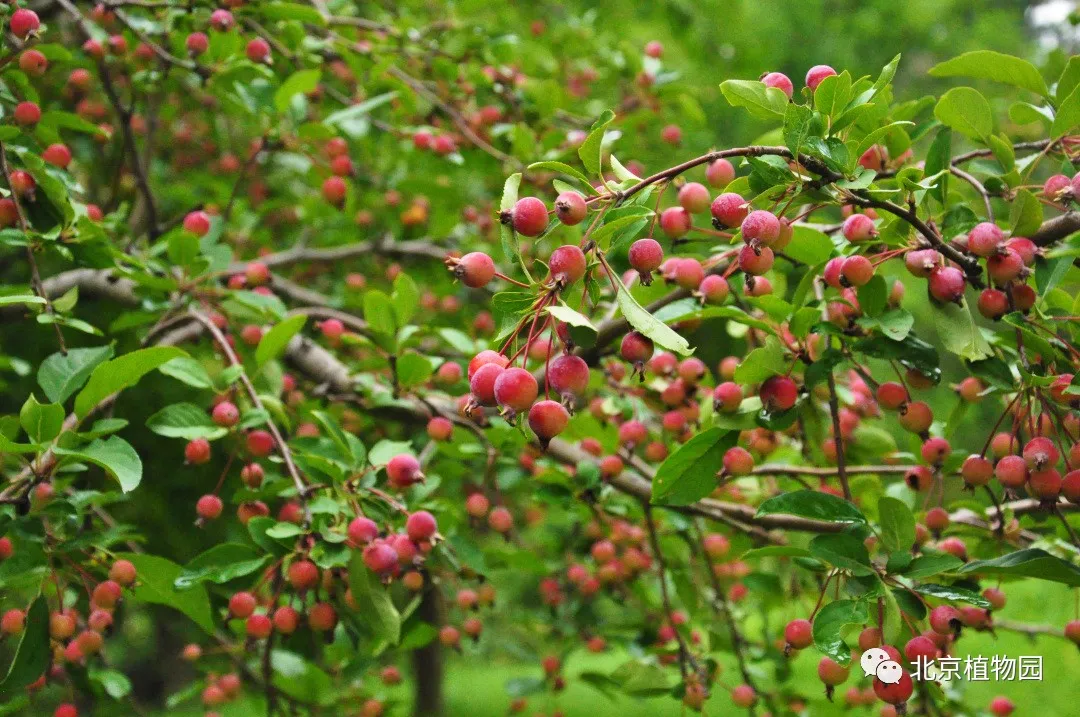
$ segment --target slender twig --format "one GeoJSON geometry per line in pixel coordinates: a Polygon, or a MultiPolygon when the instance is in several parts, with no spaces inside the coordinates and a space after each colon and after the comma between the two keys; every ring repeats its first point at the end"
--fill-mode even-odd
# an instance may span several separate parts
{"type": "Polygon", "coordinates": [[[11,174],[4,145],[0,142],[0,165],[6,184],[11,190],[11,196],[15,209],[18,222],[26,240],[26,253],[31,273],[31,287],[35,294],[45,302],[45,311],[54,318],[52,322],[58,341],[60,350],[63,355],[67,355],[66,343],[60,325],[56,320],[56,312],[42,281],[39,268],[34,254],[33,243],[30,236],[30,227],[23,209],[19,194],[12,185],[11,174]]]}
{"type": "MultiPolygon", "coordinates": [[[[307,525],[311,520],[310,507],[306,504],[309,489],[294,462],[287,442],[275,422],[267,412],[267,428],[276,442],[278,450],[297,491],[305,510],[307,525]]],[[[243,367],[242,363],[224,335],[211,319],[193,308],[190,312],[192,317],[204,326],[224,353],[231,366],[243,367]]],[[[258,409],[266,412],[258,393],[244,370],[240,372],[240,380],[254,406],[258,409]]]]}
{"type": "MultiPolygon", "coordinates": [[[[838,475],[840,471],[839,467],[827,466],[823,467],[769,463],[756,466],[751,473],[758,475],[807,475],[819,477],[829,477],[838,475]]],[[[860,474],[905,474],[912,469],[912,465],[858,465],[846,466],[846,472],[851,475],[860,474]]]]}
{"type": "Polygon", "coordinates": [[[980,195],[983,201],[988,221],[994,222],[994,214],[989,194],[982,183],[974,176],[953,165],[950,169],[951,173],[969,183],[980,195]]]}
{"type": "Polygon", "coordinates": [[[667,586],[667,568],[665,559],[660,547],[649,501],[642,500],[642,505],[651,548],[656,559],[662,600],[667,620],[675,634],[679,652],[679,664],[682,677],[685,682],[688,673],[687,664],[696,672],[700,671],[699,665],[689,649],[673,617],[673,611],[667,586]]]}
{"type": "MultiPolygon", "coordinates": [[[[698,521],[692,520],[691,525],[696,537],[696,548],[703,557],[713,592],[712,607],[722,614],[727,624],[738,667],[745,684],[749,685],[756,693],[762,695],[771,714],[777,714],[772,698],[771,693],[760,690],[748,666],[746,651],[748,644],[738,627],[730,603],[716,574],[713,569],[713,564],[705,550],[704,533],[698,521]]],[[[756,712],[751,705],[750,712],[752,717],[756,712]]]]}
{"type": "Polygon", "coordinates": [[[475,132],[461,113],[430,90],[420,81],[394,66],[387,68],[387,72],[407,85],[415,92],[423,97],[436,106],[450,118],[461,133],[475,146],[498,160],[516,167],[520,167],[521,163],[515,158],[499,150],[482,138],[475,132]]]}
{"type": "MultiPolygon", "coordinates": [[[[118,116],[123,143],[141,196],[145,205],[148,227],[148,235],[151,240],[157,239],[161,233],[155,201],[143,163],[140,159],[131,124],[133,113],[131,109],[123,105],[116,90],[113,80],[106,63],[103,59],[98,59],[97,66],[102,82],[102,88],[118,116]]],[[[70,0],[56,0],[74,20],[85,38],[90,40],[93,36],[88,25],[81,13],[70,0]]]]}
{"type": "Polygon", "coordinates": [[[852,495],[849,486],[845,464],[846,458],[841,429],[838,399],[835,378],[830,371],[827,376],[829,394],[829,401],[834,437],[834,443],[836,452],[837,474],[840,481],[845,500],[852,501],[852,495]]]}

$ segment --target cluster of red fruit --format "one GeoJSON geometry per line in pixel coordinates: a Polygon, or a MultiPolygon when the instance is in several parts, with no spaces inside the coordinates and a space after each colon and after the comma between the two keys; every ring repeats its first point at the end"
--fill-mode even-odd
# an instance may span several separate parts
{"type": "MultiPolygon", "coordinates": [[[[858,636],[856,649],[852,651],[852,661],[858,664],[861,653],[877,648],[883,649],[891,660],[901,664],[925,665],[949,655],[964,628],[980,631],[992,629],[992,611],[1003,609],[1007,597],[998,587],[983,589],[982,596],[990,605],[990,609],[969,606],[958,609],[950,605],[941,605],[931,610],[928,617],[928,629],[910,639],[904,646],[903,653],[894,646],[883,643],[881,629],[877,627],[865,627],[858,636]]],[[[851,706],[873,703],[875,696],[888,704],[882,712],[883,717],[896,717],[912,694],[914,685],[910,675],[905,669],[899,682],[890,685],[874,677],[873,691],[868,695],[857,687],[850,687],[843,698],[851,706]]],[[[813,645],[812,618],[791,620],[784,628],[784,651],[790,657],[796,657],[798,652],[813,645]]],[[[817,671],[830,699],[834,688],[849,680],[850,668],[841,665],[827,655],[819,660],[817,671]]],[[[996,697],[990,702],[989,711],[996,717],[1008,717],[1016,707],[1006,697],[996,697]]],[[[1073,621],[1066,627],[1065,634],[1071,641],[1080,643],[1080,621],[1073,621]]]]}
{"type": "MultiPolygon", "coordinates": [[[[54,595],[58,601],[49,616],[48,627],[52,656],[50,669],[27,687],[29,691],[41,690],[49,680],[60,680],[69,666],[82,668],[93,662],[102,651],[106,640],[114,631],[114,617],[125,588],[133,588],[138,577],[135,565],[128,560],[116,559],[109,567],[106,578],[90,587],[86,585],[89,595],[86,614],[81,613],[74,605],[63,605],[64,593],[62,585],[56,585],[56,589],[42,592],[43,598],[52,602],[54,595]]],[[[26,628],[27,611],[14,607],[0,614],[0,638],[21,636],[26,628]]],[[[78,717],[76,705],[65,703],[58,706],[53,717],[78,717]]],[[[13,545],[9,538],[3,536],[0,540],[0,563],[13,555],[13,545]]],[[[84,579],[92,576],[83,571],[84,579]]]]}

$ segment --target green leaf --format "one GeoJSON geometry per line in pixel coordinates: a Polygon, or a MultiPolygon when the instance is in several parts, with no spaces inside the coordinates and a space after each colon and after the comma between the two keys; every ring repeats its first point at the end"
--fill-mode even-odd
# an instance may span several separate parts
{"type": "Polygon", "coordinates": [[[178,380],[191,387],[203,389],[212,388],[214,384],[206,370],[198,361],[189,357],[180,357],[171,360],[162,365],[159,369],[162,373],[178,380]]]}
{"type": "Polygon", "coordinates": [[[939,99],[934,111],[935,117],[944,124],[972,139],[983,139],[993,131],[993,119],[990,105],[982,94],[970,87],[957,87],[948,91],[939,99]]]}
{"type": "Polygon", "coordinates": [[[434,372],[431,360],[413,351],[408,351],[397,357],[396,368],[398,380],[402,386],[409,387],[420,385],[429,379],[434,372]]]}
{"type": "Polygon", "coordinates": [[[103,129],[76,114],[68,112],[53,110],[42,112],[39,124],[47,127],[70,130],[96,136],[103,135],[103,129]]]}
{"type": "Polygon", "coordinates": [[[602,145],[606,128],[615,118],[615,114],[610,110],[605,110],[593,124],[588,135],[578,149],[578,154],[586,169],[587,175],[601,177],[602,161],[602,145]]]}
{"type": "Polygon", "coordinates": [[[822,114],[828,117],[837,117],[847,104],[851,94],[851,79],[849,73],[845,71],[839,74],[825,77],[814,91],[814,107],[822,114]]]}
{"type": "Polygon", "coordinates": [[[943,343],[949,351],[966,359],[976,361],[987,358],[993,355],[990,345],[975,322],[968,305],[961,306],[951,303],[939,307],[937,315],[938,333],[943,343]]]}
{"type": "Polygon", "coordinates": [[[305,314],[297,314],[288,317],[277,323],[261,337],[255,352],[256,364],[260,367],[283,354],[290,340],[302,329],[308,318],[305,314]]]}
{"type": "Polygon", "coordinates": [[[330,127],[339,127],[347,134],[353,136],[361,134],[352,130],[356,127],[363,126],[362,119],[374,109],[390,102],[398,96],[398,91],[390,91],[375,96],[363,101],[332,113],[323,120],[323,124],[330,127]]]}
{"type": "Polygon", "coordinates": [[[858,304],[864,314],[870,317],[876,317],[882,313],[886,306],[888,298],[889,289],[883,277],[879,274],[875,274],[870,281],[857,289],[858,304]]]}
{"type": "Polygon", "coordinates": [[[611,673],[610,679],[620,686],[621,690],[627,694],[640,697],[655,696],[668,693],[672,690],[672,679],[669,672],[657,664],[634,659],[622,664],[611,673]]]}
{"type": "Polygon", "coordinates": [[[772,376],[784,374],[788,370],[783,351],[778,341],[770,337],[764,345],[750,352],[742,362],[737,366],[734,377],[736,382],[744,385],[758,383],[772,376]]]}
{"type": "Polygon", "coordinates": [[[896,73],[901,56],[901,54],[897,54],[892,60],[883,67],[877,79],[872,86],[873,96],[875,96],[891,83],[896,73]]]}
{"type": "Polygon", "coordinates": [[[842,639],[841,632],[846,625],[863,625],[870,619],[865,603],[846,600],[836,600],[825,605],[814,618],[812,630],[815,648],[841,665],[847,665],[851,658],[851,650],[842,639]]]}
{"type": "Polygon", "coordinates": [[[902,620],[901,611],[896,597],[893,591],[889,589],[881,582],[884,604],[884,612],[882,616],[882,631],[883,639],[886,644],[890,644],[895,643],[902,629],[902,620]]]}
{"type": "Polygon", "coordinates": [[[385,348],[393,348],[394,340],[397,329],[393,305],[389,297],[384,293],[375,289],[366,291],[363,297],[363,314],[369,328],[377,337],[381,338],[385,348]]]}
{"type": "Polygon", "coordinates": [[[317,88],[321,75],[321,69],[309,69],[307,70],[299,70],[290,75],[281,85],[275,93],[274,98],[275,108],[280,112],[287,111],[294,95],[310,93],[317,88]]]}
{"type": "Polygon", "coordinates": [[[1022,189],[1017,192],[1011,205],[1009,222],[1012,236],[1027,236],[1037,231],[1041,226],[1043,219],[1043,207],[1038,198],[1030,190],[1022,189]]]}
{"type": "Polygon", "coordinates": [[[947,194],[947,188],[950,175],[947,170],[951,167],[951,147],[952,133],[948,127],[941,127],[937,133],[927,152],[925,167],[926,176],[942,175],[936,187],[929,190],[931,196],[942,202],[947,194]]]}
{"type": "Polygon", "coordinates": [[[995,559],[969,562],[956,572],[963,574],[1018,576],[1029,577],[1061,583],[1074,587],[1080,587],[1080,568],[1041,549],[1031,548],[1010,553],[995,559]]]}
{"type": "Polygon", "coordinates": [[[1080,86],[1080,56],[1073,54],[1069,59],[1062,73],[1057,81],[1055,91],[1055,100],[1060,105],[1072,92],[1076,87],[1080,86]]]}
{"type": "Polygon", "coordinates": [[[860,326],[868,327],[875,326],[880,329],[883,334],[893,341],[902,341],[907,337],[914,323],[914,316],[905,309],[900,308],[891,310],[875,318],[862,317],[858,322],[860,326]]]}
{"type": "Polygon", "coordinates": [[[917,557],[905,568],[900,572],[906,577],[913,579],[925,578],[945,572],[952,572],[965,564],[960,559],[946,553],[927,553],[917,557]]]}
{"type": "Polygon", "coordinates": [[[391,644],[395,644],[400,640],[401,624],[401,617],[391,598],[390,591],[382,584],[374,573],[364,564],[361,551],[354,551],[349,564],[349,584],[357,609],[354,614],[375,636],[391,644]]]}
{"type": "Polygon", "coordinates": [[[1080,86],[1076,86],[1065,99],[1061,101],[1056,111],[1051,130],[1051,137],[1055,139],[1064,136],[1080,125],[1080,86]]]}
{"type": "Polygon", "coordinates": [[[49,667],[52,653],[49,635],[49,610],[46,598],[42,595],[38,595],[27,610],[24,629],[15,648],[14,657],[4,678],[0,683],[0,687],[5,695],[12,696],[41,677],[49,667]]]}
{"type": "Polygon", "coordinates": [[[197,556],[186,565],[173,581],[174,588],[179,591],[186,591],[200,583],[207,581],[222,584],[257,571],[272,557],[268,554],[259,552],[250,546],[238,543],[224,543],[215,546],[197,556]]]}
{"type": "Polygon", "coordinates": [[[124,438],[114,435],[106,438],[96,440],[79,450],[55,448],[56,454],[90,462],[96,464],[118,481],[123,492],[127,493],[138,487],[142,478],[142,461],[132,446],[124,438]]]}
{"type": "Polygon", "coordinates": [[[686,356],[691,355],[693,351],[686,340],[669,327],[657,319],[639,304],[622,282],[617,282],[618,288],[616,300],[622,314],[633,328],[651,339],[659,346],[678,354],[686,356]]]}
{"type": "Polygon", "coordinates": [[[872,146],[894,130],[906,126],[914,126],[914,123],[909,121],[897,121],[878,128],[865,135],[860,141],[853,155],[857,159],[872,146]]]}
{"type": "Polygon", "coordinates": [[[37,374],[38,383],[51,402],[63,403],[83,385],[91,373],[98,365],[112,357],[114,348],[110,345],[104,347],[69,349],[66,356],[59,352],[52,354],[42,362],[37,374]]]}
{"type": "Polygon", "coordinates": [[[802,145],[810,130],[811,122],[813,118],[813,111],[808,107],[790,102],[786,108],[783,131],[785,144],[791,151],[794,156],[798,156],[802,145]]]}
{"type": "Polygon", "coordinates": [[[757,517],[773,514],[793,515],[821,521],[841,523],[867,523],[866,518],[855,505],[843,499],[824,492],[808,490],[801,490],[786,493],[767,499],[760,504],[756,513],[757,517]]]}
{"type": "Polygon", "coordinates": [[[5,306],[19,304],[25,304],[44,305],[47,303],[44,298],[30,294],[24,295],[14,295],[0,296],[0,306],[5,306]]]}
{"type": "Polygon", "coordinates": [[[987,79],[1029,90],[1037,94],[1048,97],[1049,93],[1045,82],[1036,67],[1026,60],[1013,56],[989,50],[978,50],[965,53],[947,61],[940,63],[929,70],[930,75],[936,77],[949,77],[960,76],[987,79]]]}
{"type": "Polygon", "coordinates": [[[146,374],[170,360],[187,355],[184,351],[174,347],[159,346],[137,350],[100,364],[94,368],[86,385],[75,398],[75,413],[81,419],[86,417],[93,408],[112,394],[134,385],[146,374]]]}
{"type": "Polygon", "coordinates": [[[975,591],[960,587],[934,584],[920,584],[912,589],[921,594],[952,602],[965,602],[980,608],[991,608],[990,602],[975,591]]]}
{"type": "Polygon", "coordinates": [[[825,534],[817,536],[809,542],[809,551],[813,556],[837,568],[849,571],[853,574],[859,576],[864,576],[873,574],[868,551],[863,541],[854,536],[845,534],[825,534]]]}
{"type": "MultiPolygon", "coordinates": [[[[624,166],[613,153],[609,157],[609,161],[613,173],[618,180],[624,182],[637,182],[642,179],[636,175],[624,166]]],[[[646,192],[649,191],[647,187],[646,192]]]]}
{"type": "Polygon", "coordinates": [[[879,523],[882,543],[888,551],[910,550],[915,541],[915,519],[909,507],[900,500],[887,496],[882,496],[878,502],[879,523]]]}
{"type": "Polygon", "coordinates": [[[640,228],[632,232],[623,232],[628,227],[640,223],[642,229],[654,213],[652,209],[639,205],[628,205],[611,211],[605,216],[606,221],[594,230],[590,237],[595,242],[603,248],[607,248],[610,240],[618,235],[619,242],[610,241],[610,248],[614,249],[622,244],[630,238],[636,235],[640,228]]]}
{"type": "Polygon", "coordinates": [[[834,251],[834,247],[828,236],[822,232],[807,226],[799,224],[794,224],[792,240],[784,250],[789,256],[812,267],[826,262],[832,255],[834,251]]]}
{"type": "Polygon", "coordinates": [[[594,194],[598,194],[586,175],[579,170],[565,163],[556,161],[542,161],[528,165],[527,169],[531,171],[542,170],[557,172],[570,176],[580,181],[583,185],[584,191],[594,194]]]}
{"type": "Polygon", "coordinates": [[[209,634],[214,634],[215,628],[208,595],[204,586],[198,585],[190,589],[182,591],[175,589],[174,582],[183,570],[180,566],[164,558],[143,553],[119,553],[114,557],[128,560],[135,565],[138,578],[131,592],[137,601],[168,606],[185,614],[209,634]]]}
{"type": "Polygon", "coordinates": [[[717,487],[717,473],[722,469],[724,453],[735,444],[739,432],[718,428],[710,428],[697,434],[667,457],[658,469],[652,483],[651,503],[670,505],[688,505],[710,494],[717,487]]]}
{"type": "Polygon", "coordinates": [[[88,675],[91,680],[101,685],[102,689],[111,697],[116,700],[120,700],[130,694],[132,689],[132,684],[129,678],[123,673],[116,670],[104,670],[94,669],[89,671],[88,675]]]}
{"type": "Polygon", "coordinates": [[[206,410],[195,404],[186,402],[168,405],[147,419],[146,425],[152,431],[161,436],[191,440],[202,438],[209,440],[215,440],[228,434],[228,430],[215,424],[206,410]]]}
{"type": "Polygon", "coordinates": [[[32,442],[39,443],[46,443],[51,441],[59,435],[63,427],[65,416],[64,408],[58,403],[42,404],[38,402],[35,395],[31,394],[24,403],[20,411],[20,423],[32,442]]]}
{"type": "Polygon", "coordinates": [[[588,348],[596,344],[597,329],[588,318],[565,304],[561,304],[547,307],[546,311],[556,319],[567,324],[572,339],[576,345],[588,348]]]}
{"type": "Polygon", "coordinates": [[[415,282],[407,272],[402,272],[394,280],[391,298],[394,308],[395,316],[398,326],[406,326],[415,315],[419,307],[420,299],[420,292],[415,282]]]}
{"type": "MultiPolygon", "coordinates": [[[[511,212],[519,197],[519,189],[522,177],[522,173],[514,173],[506,178],[500,202],[500,209],[502,213],[511,212]]],[[[510,224],[500,222],[500,240],[505,260],[511,264],[517,263],[519,255],[516,236],[510,224]]]]}
{"type": "Polygon", "coordinates": [[[744,107],[754,116],[762,119],[777,120],[784,118],[789,100],[784,92],[776,88],[766,87],[761,81],[733,80],[726,80],[719,85],[724,96],[731,105],[744,107]]]}

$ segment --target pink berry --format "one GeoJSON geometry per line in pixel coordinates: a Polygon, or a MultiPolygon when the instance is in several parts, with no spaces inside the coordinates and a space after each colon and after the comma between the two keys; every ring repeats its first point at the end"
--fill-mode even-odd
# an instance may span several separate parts
{"type": "Polygon", "coordinates": [[[1000,285],[1018,278],[1025,274],[1026,270],[1023,258],[1015,251],[1007,248],[986,258],[987,272],[993,281],[1000,285]]]}
{"type": "Polygon", "coordinates": [[[570,226],[578,224],[583,220],[587,214],[587,206],[584,197],[579,193],[575,191],[567,191],[558,195],[555,202],[556,215],[563,224],[570,226]]]}
{"type": "Polygon", "coordinates": [[[183,228],[188,232],[201,237],[210,231],[210,220],[209,215],[202,211],[193,211],[186,215],[183,224],[183,228]]]}
{"type": "Polygon", "coordinates": [[[437,523],[435,518],[430,512],[421,510],[410,514],[406,521],[406,532],[411,540],[418,542],[429,540],[437,532],[437,523]]]}
{"type": "Polygon", "coordinates": [[[740,225],[749,213],[749,205],[743,197],[734,193],[725,193],[718,196],[713,202],[710,209],[715,220],[725,227],[732,228],[740,225]]]}
{"type": "Polygon", "coordinates": [[[453,273],[467,286],[471,288],[480,288],[486,285],[494,278],[496,271],[494,263],[490,256],[482,252],[471,252],[461,257],[454,266],[453,273]]]}
{"type": "Polygon", "coordinates": [[[371,543],[378,537],[379,531],[378,525],[372,520],[364,516],[358,516],[351,521],[348,525],[346,531],[349,544],[353,547],[357,547],[371,543]]]}
{"type": "Polygon", "coordinates": [[[512,414],[520,413],[526,411],[536,399],[538,392],[538,386],[536,380],[530,372],[524,369],[516,367],[504,369],[494,382],[494,392],[496,400],[502,408],[512,414]]]}
{"type": "Polygon", "coordinates": [[[256,63],[266,63],[270,58],[270,47],[268,43],[261,38],[254,38],[248,42],[245,52],[249,60],[256,63]]]}
{"type": "Polygon", "coordinates": [[[689,212],[681,206],[667,208],[661,213],[659,222],[661,228],[665,235],[671,238],[678,238],[684,236],[690,229],[692,225],[692,219],[689,212]]]}
{"type": "Polygon", "coordinates": [[[998,226],[991,222],[982,222],[973,227],[967,236],[967,250],[979,257],[988,257],[995,253],[1004,241],[1004,234],[998,226]]]}
{"type": "Polygon", "coordinates": [[[805,84],[811,91],[815,91],[822,81],[829,76],[835,76],[837,73],[833,68],[827,65],[815,65],[807,73],[805,80],[805,84]]]}
{"type": "Polygon", "coordinates": [[[469,381],[471,394],[474,400],[481,406],[492,406],[496,404],[495,389],[495,382],[504,371],[503,366],[495,363],[481,365],[473,374],[469,381]]]}
{"type": "Polygon", "coordinates": [[[845,258],[841,266],[841,274],[844,281],[851,286],[862,286],[868,283],[873,277],[875,273],[874,265],[864,256],[860,255],[854,255],[845,258]]]}
{"type": "Polygon", "coordinates": [[[548,400],[543,400],[534,404],[530,409],[528,415],[528,424],[542,444],[546,446],[548,441],[562,432],[566,427],[569,421],[569,415],[565,407],[559,402],[548,400]]]}
{"type": "Polygon", "coordinates": [[[763,210],[754,210],[748,214],[741,224],[740,230],[744,241],[748,242],[755,241],[767,246],[773,243],[778,239],[780,232],[780,223],[778,218],[771,212],[763,210]]]}
{"type": "Polygon", "coordinates": [[[560,395],[571,400],[581,397],[587,388],[589,380],[589,371],[588,364],[581,358],[573,354],[565,354],[554,359],[550,364],[547,375],[551,388],[560,395]]]}
{"type": "Polygon", "coordinates": [[[698,288],[698,292],[701,296],[704,303],[716,305],[722,304],[728,297],[730,290],[727,280],[721,276],[716,274],[712,274],[705,277],[700,284],[698,288]]]}
{"type": "Polygon", "coordinates": [[[587,269],[587,263],[585,255],[577,245],[570,244],[557,247],[549,257],[548,265],[551,276],[558,284],[564,287],[572,284],[584,276],[587,269]]]}
{"type": "Polygon", "coordinates": [[[639,272],[641,283],[645,285],[651,284],[652,279],[651,272],[655,271],[663,262],[664,255],[661,245],[652,238],[644,238],[634,242],[629,249],[628,254],[629,262],[632,268],[639,272]]]}
{"type": "Polygon", "coordinates": [[[273,436],[268,432],[260,429],[256,429],[249,432],[246,438],[246,443],[248,451],[257,458],[269,456],[273,450],[275,444],[273,436]]]}
{"type": "Polygon", "coordinates": [[[784,636],[787,643],[796,649],[804,649],[813,643],[812,628],[810,621],[803,619],[797,619],[789,622],[785,627],[784,632],[784,636]]]}
{"type": "Polygon", "coordinates": [[[720,188],[726,187],[735,177],[735,170],[731,162],[726,159],[721,158],[712,162],[706,170],[706,179],[709,185],[713,187],[720,188]]]}
{"type": "Polygon", "coordinates": [[[230,427],[234,426],[239,422],[240,414],[236,405],[229,401],[223,401],[212,408],[212,419],[215,424],[222,427],[230,427]]]}
{"type": "Polygon", "coordinates": [[[771,72],[762,77],[762,81],[767,87],[771,87],[782,90],[786,96],[791,99],[793,95],[793,85],[791,81],[785,74],[777,72],[771,72]]]}
{"type": "Polygon", "coordinates": [[[20,39],[24,39],[32,33],[39,29],[40,25],[40,20],[37,14],[33,11],[28,9],[20,8],[13,12],[9,21],[9,28],[13,35],[20,39]]]}
{"type": "Polygon", "coordinates": [[[407,487],[422,480],[424,476],[418,460],[410,454],[399,454],[390,459],[386,466],[386,470],[389,482],[395,487],[407,487]]]}
{"type": "Polygon", "coordinates": [[[943,302],[960,302],[963,297],[966,281],[964,274],[960,269],[950,266],[939,266],[932,271],[929,278],[929,290],[934,299],[943,302]]]}
{"type": "Polygon", "coordinates": [[[206,439],[198,438],[188,442],[185,447],[185,461],[191,464],[198,465],[207,463],[210,459],[211,455],[211,448],[209,443],[206,439]]]}
{"type": "Polygon", "coordinates": [[[788,410],[794,406],[798,397],[798,389],[794,381],[786,376],[771,376],[763,382],[759,390],[759,396],[765,409],[771,412],[788,410]]]}
{"type": "Polygon", "coordinates": [[[708,189],[702,184],[695,182],[689,182],[679,190],[677,199],[680,206],[691,214],[704,212],[710,207],[711,199],[708,189]]]}
{"type": "Polygon", "coordinates": [[[877,230],[872,219],[865,214],[857,213],[848,217],[844,222],[842,227],[842,231],[846,239],[850,242],[861,242],[870,240],[877,235],[877,230]]]}
{"type": "Polygon", "coordinates": [[[774,256],[772,250],[766,246],[756,247],[747,243],[740,250],[738,256],[739,267],[744,273],[754,276],[760,276],[768,271],[772,268],[774,261],[774,256]]]}
{"type": "Polygon", "coordinates": [[[543,233],[548,225],[548,215],[546,205],[539,199],[535,197],[525,197],[518,200],[511,211],[511,220],[513,228],[516,232],[528,237],[536,237],[543,233]]]}

